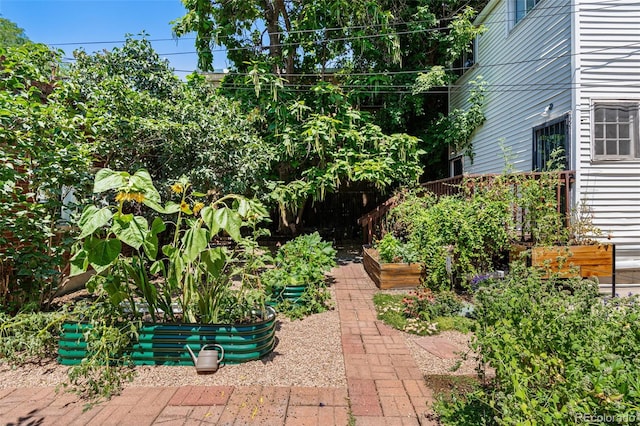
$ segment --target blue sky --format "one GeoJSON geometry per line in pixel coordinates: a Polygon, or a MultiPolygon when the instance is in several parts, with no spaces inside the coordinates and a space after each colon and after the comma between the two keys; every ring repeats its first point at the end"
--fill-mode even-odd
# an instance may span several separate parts
{"type": "MultiPolygon", "coordinates": [[[[196,69],[197,65],[194,43],[194,35],[188,35],[176,41],[172,37],[170,21],[184,15],[185,10],[180,0],[0,0],[0,15],[14,22],[23,29],[30,40],[47,44],[53,47],[63,49],[67,57],[71,58],[74,48],[83,47],[88,52],[110,50],[115,46],[121,45],[127,33],[136,35],[143,31],[147,32],[155,50],[171,62],[171,65],[181,77],[196,69]]],[[[215,52],[214,57],[214,67],[218,69],[229,68],[224,52],[215,52]]]]}

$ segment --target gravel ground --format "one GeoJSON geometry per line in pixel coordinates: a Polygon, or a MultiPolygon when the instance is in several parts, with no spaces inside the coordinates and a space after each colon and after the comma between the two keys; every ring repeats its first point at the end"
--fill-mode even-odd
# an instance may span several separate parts
{"type": "MultiPolygon", "coordinates": [[[[276,346],[272,353],[260,360],[234,365],[223,365],[213,374],[197,374],[194,367],[186,366],[136,366],[136,377],[129,386],[225,385],[315,386],[324,387],[346,387],[345,369],[342,355],[339,316],[336,309],[319,314],[315,314],[302,320],[291,321],[283,317],[278,319],[276,334],[276,346]]],[[[53,360],[47,360],[37,365],[33,364],[16,368],[0,363],[0,388],[43,386],[55,386],[65,382],[68,367],[59,365],[53,360]]]]}
{"type": "MultiPolygon", "coordinates": [[[[253,361],[237,365],[222,365],[215,374],[198,375],[192,367],[136,366],[137,376],[129,386],[227,385],[307,386],[328,387],[346,387],[346,380],[341,343],[339,315],[335,309],[324,313],[313,315],[302,320],[291,321],[283,317],[278,319],[278,328],[276,334],[277,343],[273,353],[259,361],[253,361]]],[[[44,360],[37,364],[32,364],[22,367],[12,367],[0,362],[0,388],[19,387],[54,386],[65,382],[68,367],[59,365],[53,360],[44,360]]],[[[472,355],[462,362],[456,372],[451,370],[461,361],[454,359],[442,359],[430,353],[415,343],[420,336],[405,334],[410,349],[417,363],[424,375],[450,374],[455,375],[473,375],[476,365],[472,355]]],[[[470,336],[452,331],[447,331],[438,335],[465,349],[470,336]]]]}

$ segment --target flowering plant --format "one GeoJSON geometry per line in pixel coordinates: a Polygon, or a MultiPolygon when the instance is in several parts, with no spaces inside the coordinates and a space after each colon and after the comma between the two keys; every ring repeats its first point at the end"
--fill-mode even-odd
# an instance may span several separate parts
{"type": "Polygon", "coordinates": [[[73,275],[86,271],[90,265],[96,272],[87,285],[88,289],[106,294],[112,303],[127,312],[138,316],[148,313],[154,321],[159,320],[216,323],[234,316],[233,320],[248,319],[254,309],[264,307],[262,292],[243,286],[231,289],[231,277],[235,274],[233,266],[235,256],[249,254],[233,252],[229,249],[215,244],[216,238],[224,231],[234,242],[241,243],[245,240],[241,233],[242,226],[254,228],[268,216],[267,211],[258,201],[232,194],[216,199],[194,191],[186,178],[182,178],[171,185],[171,191],[180,198],[178,202],[167,201],[164,206],[147,170],[139,170],[132,175],[103,168],[96,175],[93,192],[97,194],[115,191],[115,203],[99,207],[92,205],[86,207],[79,220],[80,232],[71,263],[73,275]],[[142,215],[143,206],[151,210],[152,220],[142,215]],[[170,241],[160,247],[160,236],[166,239],[170,241]]]}

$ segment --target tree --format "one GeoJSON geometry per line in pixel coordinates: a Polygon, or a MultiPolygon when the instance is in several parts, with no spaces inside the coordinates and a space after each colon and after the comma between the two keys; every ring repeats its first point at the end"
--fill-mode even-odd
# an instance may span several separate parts
{"type": "Polygon", "coordinates": [[[261,118],[261,130],[265,148],[270,154],[271,166],[269,187],[271,191],[270,198],[279,204],[279,231],[297,233],[301,228],[301,218],[308,200],[323,200],[327,194],[337,192],[351,184],[363,182],[373,185],[380,191],[388,191],[399,184],[416,184],[421,173],[419,139],[405,134],[386,134],[372,122],[369,114],[353,108],[348,97],[339,86],[324,81],[314,85],[302,96],[294,89],[285,86],[281,80],[270,72],[268,65],[255,65],[246,78],[248,83],[252,84],[251,91],[241,89],[230,83],[231,87],[223,86],[222,91],[241,100],[243,107],[261,118]]]}
{"type": "Polygon", "coordinates": [[[378,145],[352,143],[350,136],[398,139],[402,133],[426,137],[428,128],[446,108],[446,97],[440,96],[432,108],[424,93],[453,81],[452,63],[465,51],[479,30],[472,25],[473,11],[459,7],[460,3],[422,2],[339,0],[330,3],[305,0],[294,2],[250,0],[242,3],[213,0],[183,0],[187,14],[173,22],[177,36],[196,30],[201,70],[211,70],[211,49],[218,45],[225,46],[236,70],[225,80],[222,90],[229,96],[241,100],[246,111],[256,111],[264,117],[263,138],[276,154],[272,163],[273,189],[272,196],[280,202],[284,225],[300,213],[307,197],[321,198],[325,193],[338,190],[343,183],[359,180],[373,182],[382,190],[413,181],[419,176],[420,155],[427,148],[427,155],[446,159],[447,146],[438,139],[425,144],[404,134],[401,152],[406,149],[409,173],[395,173],[381,165],[390,159],[400,165],[399,158],[377,149],[378,145]],[[355,164],[377,164],[364,174],[354,174],[355,164]],[[346,152],[348,166],[337,160],[346,152]],[[419,71],[426,71],[418,82],[419,71]],[[376,133],[374,137],[368,132],[374,128],[376,133]],[[329,66],[338,69],[329,73],[329,66]],[[445,14],[449,19],[438,19],[445,14]]]}
{"type": "Polygon", "coordinates": [[[76,61],[71,70],[71,79],[77,86],[83,103],[87,109],[88,125],[95,140],[96,152],[103,165],[119,170],[148,169],[155,180],[162,183],[185,174],[199,191],[223,193],[231,192],[245,194],[251,193],[264,184],[262,180],[268,161],[269,152],[265,151],[251,121],[240,110],[238,103],[214,93],[214,89],[199,76],[190,76],[186,83],[179,80],[173,73],[167,61],[161,59],[143,34],[139,39],[127,36],[124,46],[111,51],[89,55],[83,51],[75,51],[76,61]]]}
{"type": "Polygon", "coordinates": [[[5,18],[0,17],[0,47],[5,47],[5,48],[17,46],[25,44],[29,41],[23,29],[19,27],[13,22],[5,18]]]}
{"type": "Polygon", "coordinates": [[[226,47],[228,56],[239,72],[246,72],[254,62],[268,63],[274,73],[283,74],[291,80],[295,73],[310,72],[314,73],[319,69],[324,70],[330,65],[366,47],[366,38],[371,37],[383,37],[386,47],[386,59],[397,60],[397,37],[390,25],[392,17],[390,12],[383,10],[377,2],[366,0],[334,0],[327,2],[304,0],[293,2],[281,0],[249,0],[244,2],[213,0],[183,0],[187,13],[173,22],[175,35],[180,36],[195,31],[199,59],[198,66],[203,71],[212,71],[211,49],[218,45],[226,47]]]}

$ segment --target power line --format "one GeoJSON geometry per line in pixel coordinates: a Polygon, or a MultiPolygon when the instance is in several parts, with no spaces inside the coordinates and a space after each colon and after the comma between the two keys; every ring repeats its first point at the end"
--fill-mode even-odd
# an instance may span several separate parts
{"type": "MultiPolygon", "coordinates": [[[[347,30],[386,26],[418,25],[429,21],[422,20],[420,21],[409,21],[384,24],[373,24],[366,26],[353,26],[296,30],[285,32],[275,32],[269,34],[278,35],[287,35],[318,32],[333,31],[343,31],[347,30]]],[[[327,42],[357,40],[420,33],[424,33],[441,31],[449,29],[449,27],[432,27],[398,32],[334,38],[323,40],[327,42]]],[[[567,13],[562,10],[557,13],[547,14],[541,14],[538,16],[530,16],[531,13],[538,11],[562,9],[577,5],[574,3],[562,4],[564,5],[550,6],[538,5],[529,11],[523,19],[540,19],[547,18],[551,16],[565,16],[567,13]]],[[[247,46],[232,48],[215,49],[209,50],[213,53],[231,51],[252,50],[265,50],[271,47],[290,47],[297,46],[301,43],[297,42],[295,43],[283,43],[271,45],[247,46]]],[[[580,12],[590,12],[625,6],[633,6],[637,3],[626,3],[620,4],[618,0],[603,0],[600,4],[604,3],[606,5],[598,8],[586,9],[580,12]]],[[[49,46],[80,45],[107,44],[118,44],[123,43],[127,40],[119,40],[115,41],[94,41],[78,42],[50,43],[49,46]]],[[[151,42],[156,41],[162,41],[195,40],[195,37],[186,37],[182,38],[173,38],[145,39],[151,42]]],[[[510,16],[513,13],[508,11],[500,14],[508,15],[508,18],[495,21],[486,21],[484,25],[509,22],[513,21],[510,16]]],[[[179,52],[157,53],[161,56],[167,56],[191,54],[198,54],[197,50],[187,52],[179,52]]],[[[568,13],[578,13],[574,10],[568,13]]]]}
{"type": "MultiPolygon", "coordinates": [[[[577,53],[565,53],[554,56],[519,60],[520,61],[490,63],[486,64],[478,63],[478,67],[487,68],[516,65],[546,61],[551,61],[567,57],[586,55],[613,50],[635,47],[639,47],[636,51],[640,50],[640,41],[617,46],[611,46],[584,51],[577,53]]],[[[385,76],[404,75],[424,73],[431,71],[434,67],[424,68],[425,69],[413,70],[389,71],[367,72],[360,72],[348,73],[348,76],[385,76]]],[[[296,77],[327,76],[334,75],[339,76],[339,74],[323,73],[317,72],[315,73],[285,73],[277,74],[269,73],[281,77],[296,77]]],[[[449,71],[465,71],[469,67],[454,67],[445,69],[449,71]]],[[[238,76],[249,76],[249,73],[238,73],[234,72],[229,75],[238,76]]],[[[598,66],[586,66],[582,68],[595,68],[598,66]]]]}
{"type": "MultiPolygon", "coordinates": [[[[375,24],[356,26],[348,26],[328,28],[322,28],[274,32],[268,34],[275,35],[287,35],[331,31],[341,31],[359,29],[367,29],[386,26],[394,27],[399,26],[417,25],[430,22],[425,20],[420,20],[418,21],[413,21],[393,22],[385,24],[375,24]]],[[[126,38],[125,40],[99,41],[68,42],[58,43],[48,43],[49,46],[61,46],[84,45],[111,44],[121,44],[126,42],[126,38]]],[[[150,42],[160,42],[186,40],[195,40],[197,37],[173,37],[171,38],[146,38],[144,39],[150,42]]],[[[447,29],[444,27],[440,29],[447,29]]]]}

